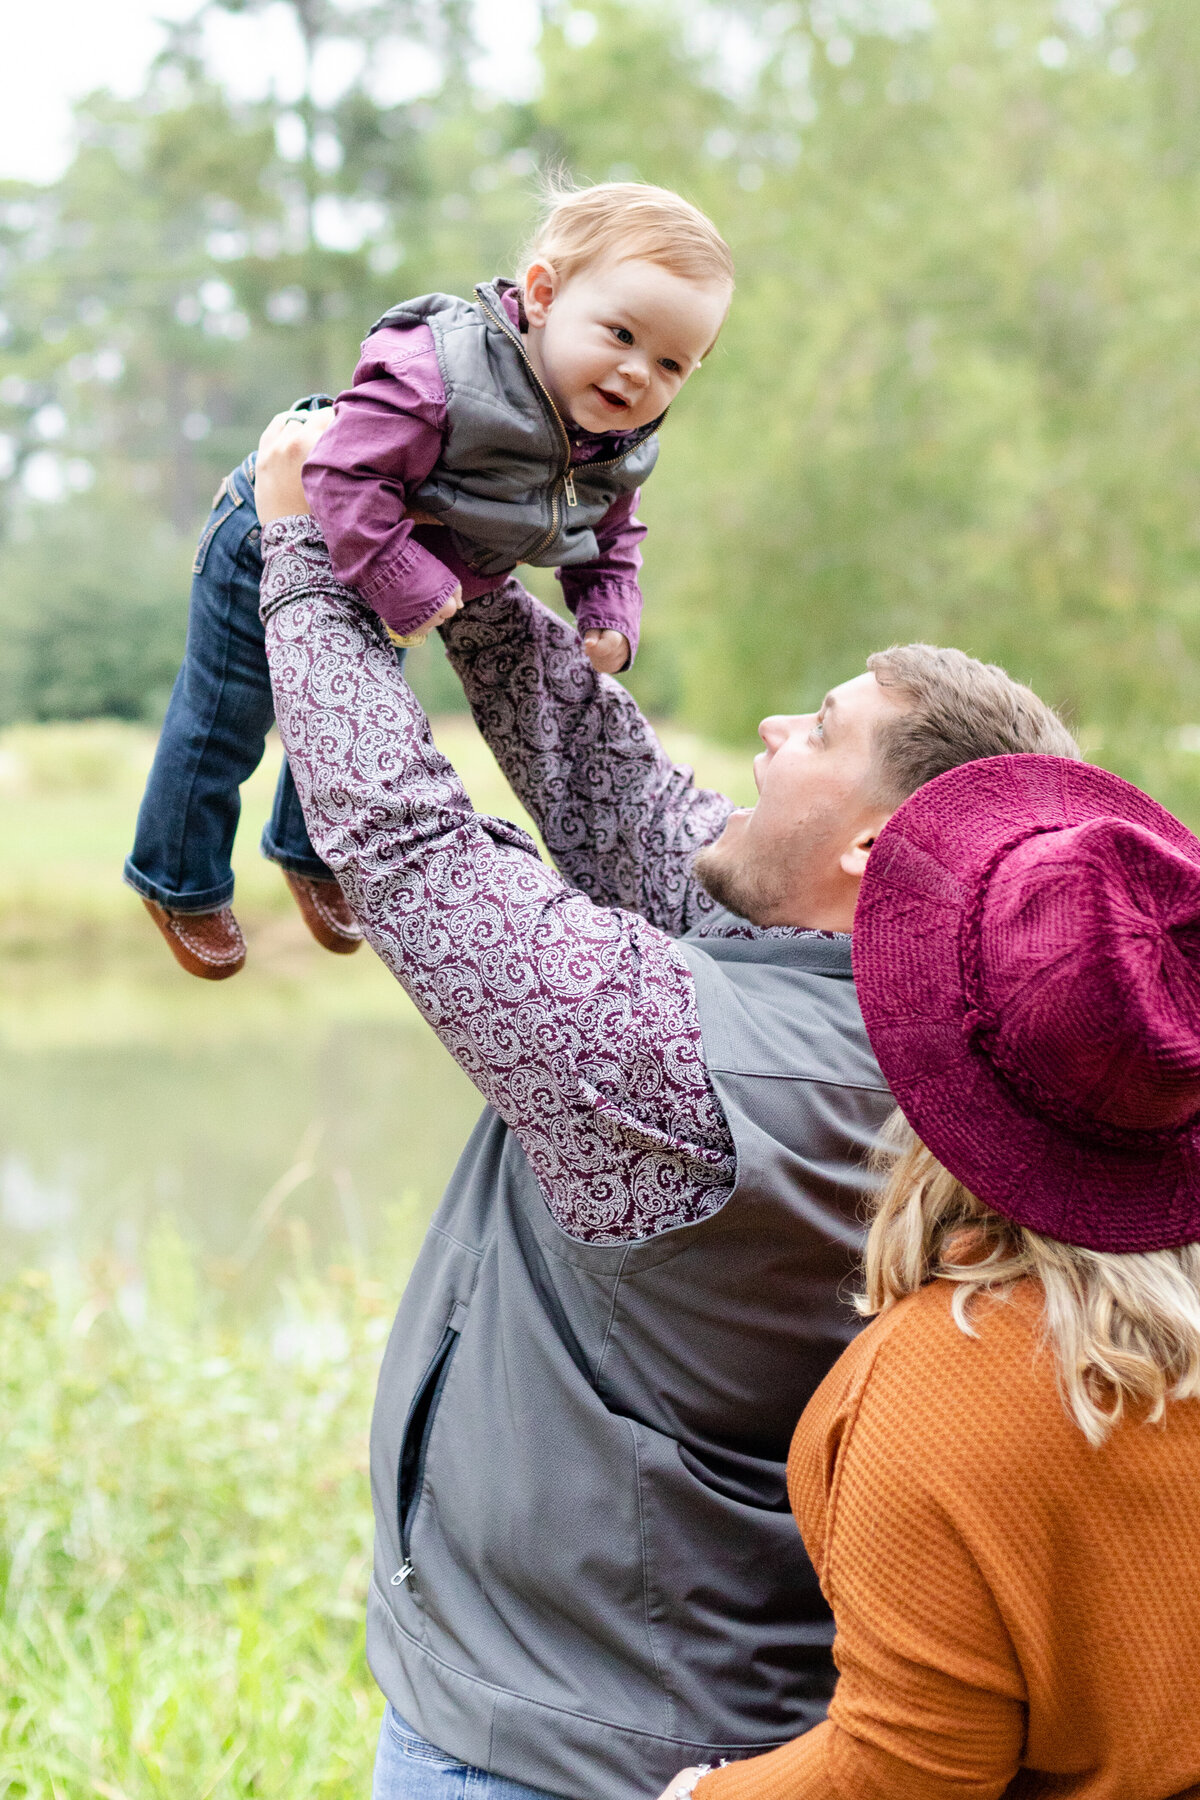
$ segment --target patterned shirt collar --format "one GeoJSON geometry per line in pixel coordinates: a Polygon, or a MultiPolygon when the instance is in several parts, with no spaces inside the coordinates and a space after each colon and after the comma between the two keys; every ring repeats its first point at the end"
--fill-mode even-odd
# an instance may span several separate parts
{"type": "Polygon", "coordinates": [[[722,938],[748,940],[761,939],[794,939],[817,938],[835,942],[851,942],[851,933],[845,932],[786,926],[758,926],[743,918],[721,909],[697,925],[690,935],[696,938],[722,938]]]}

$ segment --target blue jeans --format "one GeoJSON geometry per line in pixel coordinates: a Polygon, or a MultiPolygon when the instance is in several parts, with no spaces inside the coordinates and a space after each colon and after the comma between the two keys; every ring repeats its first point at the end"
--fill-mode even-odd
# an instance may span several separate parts
{"type": "MultiPolygon", "coordinates": [[[[262,557],[253,486],[255,458],[253,453],[223,481],[196,551],[184,660],[171,695],[138,818],[133,849],[124,866],[124,879],[142,896],[183,914],[213,911],[229,903],[234,889],[231,855],[240,812],[240,786],[259,765],[273,718],[273,699],[258,608],[262,557]]],[[[281,767],[271,815],[261,838],[262,854],[293,874],[332,880],[310,840],[286,758],[281,767]]],[[[311,396],[296,409],[323,402],[325,396],[311,396]]]]}
{"type": "Polygon", "coordinates": [[[382,1723],[374,1769],[372,1800],[554,1800],[544,1791],[460,1762],[436,1748],[408,1727],[392,1706],[387,1705],[382,1723]]]}

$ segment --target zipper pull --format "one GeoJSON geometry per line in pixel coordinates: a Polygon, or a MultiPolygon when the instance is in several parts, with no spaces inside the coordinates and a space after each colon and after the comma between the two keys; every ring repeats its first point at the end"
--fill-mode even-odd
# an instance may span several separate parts
{"type": "Polygon", "coordinates": [[[401,1568],[392,1576],[390,1586],[401,1587],[414,1573],[414,1566],[411,1560],[406,1558],[401,1568]]]}
{"type": "Polygon", "coordinates": [[[578,503],[572,472],[569,467],[564,476],[566,497],[568,506],[572,508],[576,507],[578,503]]]}

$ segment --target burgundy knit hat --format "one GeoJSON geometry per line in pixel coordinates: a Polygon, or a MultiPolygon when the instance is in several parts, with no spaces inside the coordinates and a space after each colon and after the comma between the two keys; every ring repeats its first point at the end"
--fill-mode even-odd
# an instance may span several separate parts
{"type": "Polygon", "coordinates": [[[1010,755],[965,764],[924,785],[891,817],[872,850],[854,918],[853,959],[858,994],[871,1045],[900,1108],[932,1154],[982,1202],[1013,1221],[1065,1242],[1105,1251],[1147,1251],[1200,1240],[1200,840],[1140,790],[1093,765],[1042,755],[1010,755]]]}

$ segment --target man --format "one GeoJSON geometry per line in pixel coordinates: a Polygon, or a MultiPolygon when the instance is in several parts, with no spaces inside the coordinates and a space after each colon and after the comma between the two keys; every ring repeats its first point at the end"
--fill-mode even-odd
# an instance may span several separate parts
{"type": "Polygon", "coordinates": [[[1026,689],[958,652],[914,646],[881,654],[811,714],[764,720],[754,809],[738,809],[670,763],[627,693],[591,669],[572,631],[513,582],[469,607],[445,629],[446,646],[480,726],[562,872],[548,868],[516,827],[478,816],[443,757],[373,615],[335,581],[298,481],[310,428],[277,422],[266,435],[257,483],[264,552],[263,610],[279,725],[315,846],[339,878],[367,937],[489,1102],[437,1212],[405,1294],[382,1366],[371,1447],[378,1543],[367,1630],[371,1665],[389,1702],[376,1769],[376,1800],[493,1788],[508,1800],[526,1789],[598,1800],[654,1794],[678,1767],[764,1750],[821,1720],[832,1685],[831,1621],[787,1510],[784,1467],[794,1421],[856,1327],[841,1290],[856,1266],[865,1159],[893,1103],[870,1053],[854,996],[848,931],[871,844],[894,808],[921,783],[959,762],[1018,750],[1078,755],[1066,728],[1026,689]]]}

